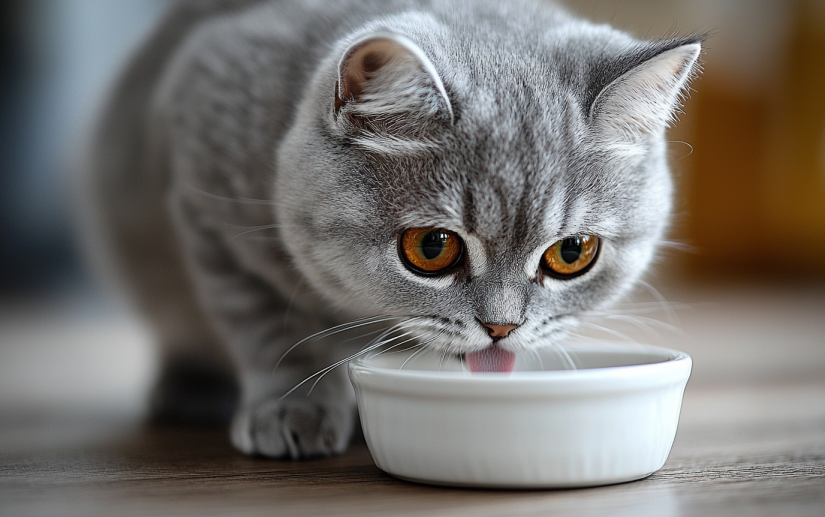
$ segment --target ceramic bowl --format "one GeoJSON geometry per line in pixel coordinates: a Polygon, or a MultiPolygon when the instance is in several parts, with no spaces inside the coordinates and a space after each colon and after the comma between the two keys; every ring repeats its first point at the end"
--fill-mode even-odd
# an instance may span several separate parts
{"type": "Polygon", "coordinates": [[[356,392],[363,430],[374,461],[385,472],[403,479],[432,484],[504,488],[537,488],[593,486],[623,482],[645,477],[663,467],[675,437],[684,389],[691,371],[691,358],[685,353],[661,348],[588,342],[567,348],[569,355],[550,349],[518,358],[513,373],[469,373],[458,360],[443,360],[435,353],[389,352],[356,360],[349,364],[349,374],[356,392]]]}

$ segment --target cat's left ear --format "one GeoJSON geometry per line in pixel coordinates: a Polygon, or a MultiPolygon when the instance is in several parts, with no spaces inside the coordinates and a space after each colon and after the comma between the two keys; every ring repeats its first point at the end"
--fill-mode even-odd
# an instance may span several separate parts
{"type": "Polygon", "coordinates": [[[611,82],[600,92],[591,106],[590,113],[591,124],[600,139],[610,142],[632,143],[640,141],[648,135],[663,129],[673,121],[689,81],[696,72],[701,51],[701,39],[696,39],[672,43],[670,47],[649,56],[640,56],[641,62],[611,82]]]}
{"type": "Polygon", "coordinates": [[[398,34],[380,32],[361,38],[350,45],[339,60],[334,109],[336,119],[354,133],[360,133],[362,137],[374,137],[388,136],[395,140],[425,136],[432,126],[449,125],[453,123],[453,110],[444,85],[431,61],[417,45],[407,38],[398,34]]]}

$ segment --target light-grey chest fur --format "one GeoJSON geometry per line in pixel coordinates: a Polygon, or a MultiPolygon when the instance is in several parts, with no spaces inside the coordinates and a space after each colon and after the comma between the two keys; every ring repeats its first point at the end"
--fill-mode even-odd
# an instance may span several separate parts
{"type": "Polygon", "coordinates": [[[329,373],[308,398],[297,393],[280,401],[284,391],[347,353],[334,339],[308,341],[287,354],[273,375],[273,368],[289,347],[316,332],[355,320],[365,333],[393,323],[406,334],[450,355],[474,352],[494,343],[484,323],[517,327],[495,345],[517,353],[560,342],[582,313],[604,306],[627,290],[650,263],[669,216],[672,186],[666,160],[664,133],[698,64],[700,37],[641,42],[613,29],[577,20],[551,4],[526,1],[338,1],[212,0],[181,2],[172,9],[120,77],[98,127],[89,161],[101,232],[139,308],[153,324],[165,352],[165,368],[153,400],[157,416],[206,417],[228,410],[233,402],[219,387],[222,373],[236,371],[242,394],[232,422],[232,442],[245,453],[299,457],[339,452],[347,446],[354,423],[354,398],[341,368],[329,373]],[[453,231],[464,245],[461,267],[439,275],[421,275],[401,260],[398,241],[405,229],[433,227],[453,231]],[[581,234],[602,239],[598,259],[585,274],[564,280],[541,274],[543,252],[559,240],[581,234]]]}

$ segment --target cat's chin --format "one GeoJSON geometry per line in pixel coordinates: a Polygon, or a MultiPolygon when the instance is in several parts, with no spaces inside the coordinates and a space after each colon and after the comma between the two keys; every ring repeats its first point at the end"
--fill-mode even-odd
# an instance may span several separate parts
{"type": "Polygon", "coordinates": [[[484,349],[465,354],[465,359],[469,368],[472,373],[488,373],[492,372],[501,373],[509,373],[513,371],[515,364],[516,357],[515,353],[501,348],[495,344],[484,349]]]}

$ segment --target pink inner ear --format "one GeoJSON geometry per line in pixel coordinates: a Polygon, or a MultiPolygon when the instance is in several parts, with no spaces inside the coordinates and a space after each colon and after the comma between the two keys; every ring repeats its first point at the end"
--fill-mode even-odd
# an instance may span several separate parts
{"type": "Polygon", "coordinates": [[[383,152],[399,142],[394,139],[384,139],[377,143],[368,137],[390,133],[405,139],[399,150],[408,152],[412,149],[406,142],[415,140],[424,133],[435,129],[448,118],[453,123],[452,108],[444,86],[433,65],[421,49],[402,35],[387,33],[376,33],[353,43],[341,58],[338,67],[338,82],[336,86],[335,111],[345,110],[346,117],[338,119],[346,125],[345,129],[359,135],[359,143],[369,146],[374,144],[383,152]]]}
{"type": "Polygon", "coordinates": [[[495,372],[509,373],[513,371],[515,363],[515,353],[502,349],[496,345],[492,345],[482,350],[465,354],[466,361],[472,373],[495,372]]]}
{"type": "Polygon", "coordinates": [[[342,97],[346,100],[350,99],[358,100],[363,90],[364,85],[369,79],[371,74],[385,65],[395,56],[406,51],[406,50],[390,41],[379,39],[368,42],[355,49],[348,55],[342,68],[342,97]]]}

